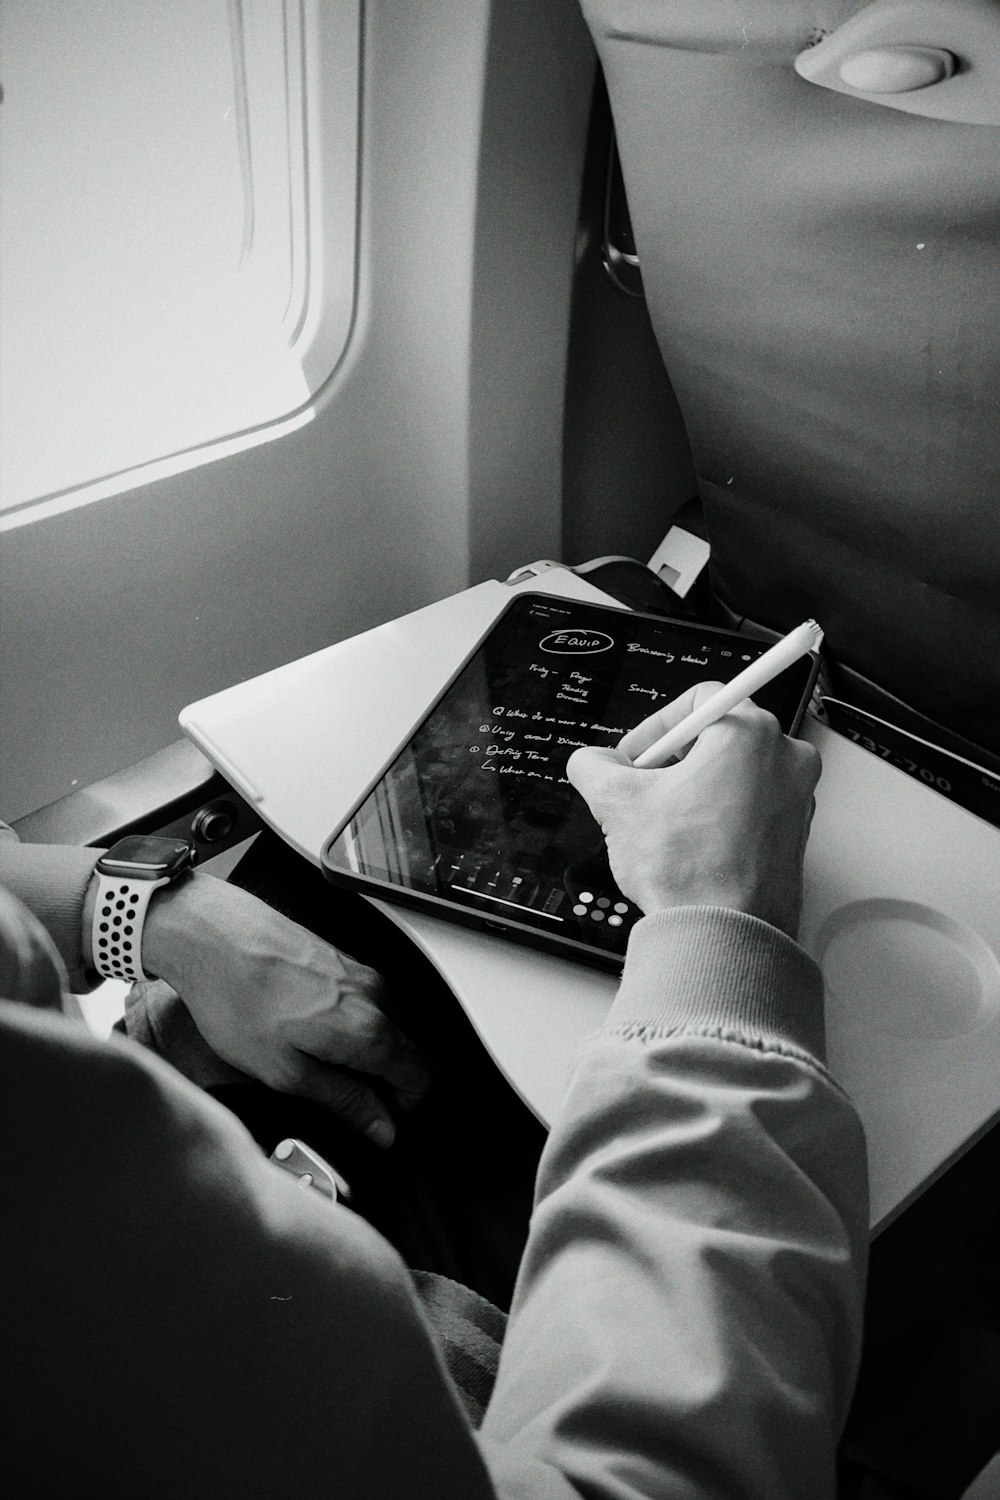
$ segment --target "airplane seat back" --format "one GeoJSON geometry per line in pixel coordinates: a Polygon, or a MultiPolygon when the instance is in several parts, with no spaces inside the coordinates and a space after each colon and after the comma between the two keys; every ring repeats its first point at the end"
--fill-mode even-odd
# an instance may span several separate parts
{"type": "MultiPolygon", "coordinates": [[[[650,314],[686,424],[711,540],[713,584],[722,602],[740,616],[783,631],[811,614],[821,621],[840,680],[890,706],[897,699],[976,750],[1000,751],[1000,128],[909,113],[915,97],[895,107],[812,83],[797,74],[794,61],[868,8],[851,0],[582,0],[607,79],[650,314]]],[[[973,7],[1000,68],[1000,0],[947,0],[947,7],[973,7]]]]}

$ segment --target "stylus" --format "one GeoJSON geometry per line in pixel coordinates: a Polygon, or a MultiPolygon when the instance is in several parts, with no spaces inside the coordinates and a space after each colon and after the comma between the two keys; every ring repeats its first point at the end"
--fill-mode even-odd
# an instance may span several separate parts
{"type": "Polygon", "coordinates": [[[696,739],[702,731],[777,677],[780,673],[809,652],[817,650],[823,638],[823,630],[814,620],[799,625],[665,734],[635,758],[633,766],[642,769],[663,767],[696,739]]]}

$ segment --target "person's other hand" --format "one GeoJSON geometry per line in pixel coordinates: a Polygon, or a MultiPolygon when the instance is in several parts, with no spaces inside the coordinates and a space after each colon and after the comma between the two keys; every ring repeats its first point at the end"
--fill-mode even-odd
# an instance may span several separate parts
{"type": "Polygon", "coordinates": [[[808,743],[785,737],[775,717],[747,701],[703,731],[681,761],[663,769],[636,770],[630,762],[718,689],[719,684],[703,682],[642,722],[613,748],[576,749],[566,766],[569,780],[585,799],[605,835],[612,872],[622,892],[646,914],[678,905],[705,904],[730,908],[757,916],[795,937],[801,911],[803,858],[821,766],[818,752],[808,743]]]}
{"type": "Polygon", "coordinates": [[[142,966],[167,982],[182,998],[204,1039],[223,1060],[276,1089],[316,1100],[383,1147],[395,1136],[392,1115],[371,1081],[383,1080],[403,1108],[420,1098],[429,1079],[420,1053],[385,1016],[379,1005],[384,983],[375,971],[342,954],[242,889],[198,871],[152,899],[143,933],[142,966]]]}

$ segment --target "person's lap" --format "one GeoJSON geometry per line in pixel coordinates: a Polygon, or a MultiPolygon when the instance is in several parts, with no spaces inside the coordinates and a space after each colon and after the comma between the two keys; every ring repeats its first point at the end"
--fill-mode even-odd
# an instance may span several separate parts
{"type": "Polygon", "coordinates": [[[546,1132],[497,1071],[461,1008],[432,965],[397,927],[361,897],[331,887],[316,869],[272,835],[262,833],[229,878],[351,956],[380,971],[387,983],[386,1011],[403,1032],[426,1051],[435,1074],[429,1096],[409,1114],[397,1115],[397,1139],[383,1152],[317,1105],[252,1084],[227,1086],[212,1091],[238,1115],[268,1152],[285,1136],[298,1136],[329,1160],[352,1186],[352,1206],[393,1243],[411,1269],[436,1273],[468,1286],[503,1310],[508,1307],[530,1217],[535,1171],[546,1132]]]}

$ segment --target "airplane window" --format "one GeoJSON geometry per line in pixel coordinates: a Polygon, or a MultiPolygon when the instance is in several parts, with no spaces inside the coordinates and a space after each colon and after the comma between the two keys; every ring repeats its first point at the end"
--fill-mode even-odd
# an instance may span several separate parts
{"type": "Polygon", "coordinates": [[[0,510],[69,494],[68,504],[131,486],[141,465],[144,480],[262,441],[308,419],[311,400],[341,358],[349,333],[353,303],[358,84],[359,0],[328,6],[317,0],[75,0],[72,4],[6,0],[2,17],[4,152],[0,230],[0,510]]]}

